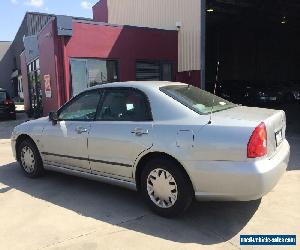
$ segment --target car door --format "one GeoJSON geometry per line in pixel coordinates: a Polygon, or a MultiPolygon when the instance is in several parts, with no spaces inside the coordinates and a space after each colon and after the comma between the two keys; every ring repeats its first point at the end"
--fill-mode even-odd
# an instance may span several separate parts
{"type": "Polygon", "coordinates": [[[57,124],[49,122],[43,131],[43,135],[41,139],[42,149],[42,153],[45,164],[81,171],[86,171],[90,172],[90,167],[88,157],[87,140],[91,125],[95,118],[96,113],[100,98],[101,92],[95,90],[85,92],[76,97],[58,111],[58,120],[57,124]]]}
{"type": "Polygon", "coordinates": [[[108,88],[105,89],[95,121],[92,125],[91,130],[88,136],[88,148],[91,167],[92,172],[96,174],[107,175],[118,178],[127,179],[132,178],[132,167],[136,158],[144,151],[152,147],[152,132],[153,122],[149,103],[145,94],[138,90],[130,88],[108,88]]]}

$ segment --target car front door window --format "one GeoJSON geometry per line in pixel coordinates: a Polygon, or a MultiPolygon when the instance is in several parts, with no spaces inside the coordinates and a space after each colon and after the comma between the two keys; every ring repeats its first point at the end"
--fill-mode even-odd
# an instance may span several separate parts
{"type": "Polygon", "coordinates": [[[100,99],[100,95],[98,91],[91,91],[83,94],[74,99],[75,100],[68,105],[69,106],[64,107],[60,113],[59,114],[59,120],[70,121],[91,121],[95,119],[98,104],[100,99]]]}

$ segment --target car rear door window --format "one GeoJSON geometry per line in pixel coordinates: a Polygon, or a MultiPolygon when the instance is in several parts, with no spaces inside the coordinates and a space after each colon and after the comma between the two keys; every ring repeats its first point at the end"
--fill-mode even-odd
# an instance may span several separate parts
{"type": "Polygon", "coordinates": [[[59,120],[78,121],[91,121],[95,119],[95,117],[100,99],[101,95],[98,91],[89,91],[80,95],[64,107],[62,109],[59,113],[59,120]]]}
{"type": "Polygon", "coordinates": [[[101,107],[97,115],[96,120],[113,121],[147,121],[151,120],[150,107],[147,99],[145,95],[141,92],[136,90],[130,89],[117,89],[115,90],[111,89],[106,90],[103,98],[101,107]]]}

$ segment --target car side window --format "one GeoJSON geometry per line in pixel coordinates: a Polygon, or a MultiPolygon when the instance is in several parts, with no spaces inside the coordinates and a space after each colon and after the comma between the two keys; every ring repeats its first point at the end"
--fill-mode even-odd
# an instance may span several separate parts
{"type": "Polygon", "coordinates": [[[108,88],[105,92],[101,107],[97,115],[96,120],[111,121],[148,121],[152,119],[151,117],[150,108],[148,101],[146,97],[142,92],[132,89],[119,89],[113,90],[108,88]]]}
{"type": "Polygon", "coordinates": [[[91,121],[95,119],[96,114],[101,95],[98,91],[90,91],[80,95],[64,107],[59,113],[59,120],[80,121],[91,121]]]}

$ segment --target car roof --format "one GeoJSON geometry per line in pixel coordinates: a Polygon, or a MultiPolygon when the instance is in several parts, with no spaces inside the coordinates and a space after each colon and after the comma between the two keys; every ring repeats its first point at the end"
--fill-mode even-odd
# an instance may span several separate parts
{"type": "Polygon", "coordinates": [[[159,91],[159,88],[169,86],[189,86],[186,84],[178,82],[156,81],[131,81],[129,82],[117,82],[104,84],[95,86],[86,90],[86,91],[98,89],[115,88],[134,88],[144,92],[147,96],[151,105],[151,109],[153,118],[157,121],[168,121],[190,117],[194,118],[199,116],[196,113],[169,96],[159,91]]]}
{"type": "Polygon", "coordinates": [[[95,89],[107,88],[114,87],[118,88],[119,87],[129,87],[141,89],[149,88],[151,89],[156,88],[156,89],[167,86],[174,85],[186,85],[188,84],[177,82],[159,81],[129,81],[127,82],[117,82],[104,84],[95,86],[88,89],[88,90],[95,89]]]}

